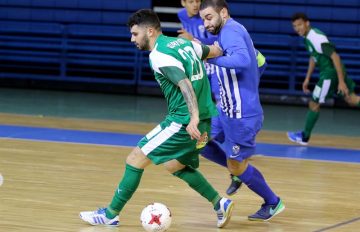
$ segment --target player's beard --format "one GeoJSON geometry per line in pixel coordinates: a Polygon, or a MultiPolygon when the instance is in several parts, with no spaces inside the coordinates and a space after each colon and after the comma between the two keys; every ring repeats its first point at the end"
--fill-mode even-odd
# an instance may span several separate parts
{"type": "Polygon", "coordinates": [[[213,30],[208,30],[208,27],[207,29],[211,34],[215,35],[219,34],[223,23],[221,17],[219,16],[215,23],[213,27],[213,30]]]}
{"type": "Polygon", "coordinates": [[[147,35],[144,35],[144,37],[142,41],[140,41],[142,42],[138,44],[139,49],[143,51],[147,51],[150,50],[150,44],[149,39],[147,35]]]}

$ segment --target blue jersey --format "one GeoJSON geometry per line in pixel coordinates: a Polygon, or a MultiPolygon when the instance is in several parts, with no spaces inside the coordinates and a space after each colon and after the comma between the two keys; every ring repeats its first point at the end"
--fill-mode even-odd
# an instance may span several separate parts
{"type": "MultiPolygon", "coordinates": [[[[204,26],[203,21],[198,13],[197,15],[196,15],[192,17],[189,17],[185,8],[182,8],[178,13],[178,17],[181,23],[183,28],[194,37],[199,40],[204,44],[208,45],[212,45],[217,39],[217,35],[213,35],[207,31],[206,30],[204,26]]],[[[215,70],[215,65],[209,64],[205,62],[204,63],[211,86],[212,93],[217,103],[220,99],[220,95],[218,81],[215,70]]]]}
{"type": "Polygon", "coordinates": [[[216,58],[208,59],[208,62],[217,65],[216,71],[219,79],[221,103],[222,110],[229,118],[242,118],[251,117],[263,114],[262,108],[260,102],[258,89],[260,77],[257,62],[255,49],[250,36],[245,28],[241,24],[230,18],[229,18],[221,30],[218,39],[220,47],[223,49],[224,55],[216,58]]]}

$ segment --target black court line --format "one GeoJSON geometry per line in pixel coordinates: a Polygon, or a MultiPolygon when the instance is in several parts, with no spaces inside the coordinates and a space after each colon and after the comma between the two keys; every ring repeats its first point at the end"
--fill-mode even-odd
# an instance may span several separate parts
{"type": "Polygon", "coordinates": [[[330,230],[336,228],[346,225],[350,224],[359,220],[360,220],[360,217],[359,217],[343,222],[327,227],[314,231],[315,232],[321,232],[330,230]]]}

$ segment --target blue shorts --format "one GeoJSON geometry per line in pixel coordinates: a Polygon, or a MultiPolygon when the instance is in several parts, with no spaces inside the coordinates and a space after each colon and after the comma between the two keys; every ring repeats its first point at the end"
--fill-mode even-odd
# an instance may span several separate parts
{"type": "Polygon", "coordinates": [[[220,120],[221,108],[218,104],[217,108],[219,115],[212,117],[211,122],[211,134],[210,138],[213,138],[222,131],[222,125],[220,120]]]}
{"type": "Polygon", "coordinates": [[[263,115],[260,115],[248,118],[243,118],[239,119],[227,117],[224,113],[220,112],[219,119],[221,123],[222,129],[214,138],[217,142],[222,143],[222,148],[225,152],[228,159],[234,159],[240,162],[243,160],[248,158],[255,154],[256,142],[255,143],[256,136],[262,127],[263,121],[263,115]]]}

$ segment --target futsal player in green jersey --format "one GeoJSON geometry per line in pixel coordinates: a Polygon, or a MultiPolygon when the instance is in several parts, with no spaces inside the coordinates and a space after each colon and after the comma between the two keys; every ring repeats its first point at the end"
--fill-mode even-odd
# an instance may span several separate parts
{"type": "Polygon", "coordinates": [[[203,63],[201,59],[222,54],[222,50],[214,46],[207,46],[198,44],[182,38],[168,37],[162,34],[158,17],[152,10],[142,9],[130,16],[128,24],[131,32],[131,41],[141,50],[150,50],[150,65],[166,99],[168,107],[168,114],[161,123],[139,141],[137,147],[127,156],[124,174],[110,204],[105,208],[101,208],[95,211],[80,212],[81,219],[93,225],[107,225],[118,226],[120,212],[136,190],[140,182],[143,171],[150,164],[163,164],[167,171],[186,182],[189,186],[210,202],[212,203],[218,217],[217,226],[221,228],[227,224],[230,218],[233,206],[233,202],[229,199],[221,197],[217,192],[197,169],[199,165],[199,159],[198,155],[207,142],[210,131],[211,117],[217,114],[217,110],[211,98],[210,86],[203,63]]]}
{"type": "Polygon", "coordinates": [[[308,86],[311,77],[316,65],[319,69],[320,73],[319,79],[312,93],[312,98],[309,103],[309,108],[305,122],[305,127],[302,131],[296,132],[289,132],[287,133],[289,140],[306,146],[311,136],[311,133],[319,117],[320,105],[325,102],[325,99],[333,97],[336,94],[340,96],[351,106],[360,106],[360,96],[356,95],[354,91],[355,87],[355,82],[347,76],[345,67],[341,61],[339,54],[336,51],[335,46],[331,43],[323,32],[316,28],[311,27],[309,19],[304,13],[295,13],[292,18],[292,24],[295,31],[298,35],[304,37],[305,46],[310,55],[308,70],[302,86],[304,93],[310,93],[308,86]]]}

